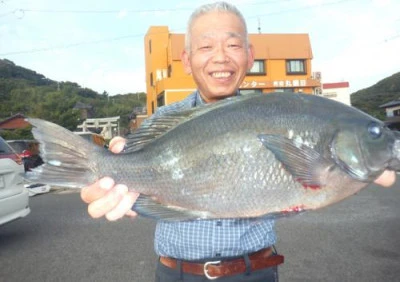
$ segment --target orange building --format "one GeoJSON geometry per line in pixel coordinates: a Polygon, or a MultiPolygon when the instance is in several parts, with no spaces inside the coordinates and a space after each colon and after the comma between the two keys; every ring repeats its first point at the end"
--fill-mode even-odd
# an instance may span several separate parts
{"type": "MultiPolygon", "coordinates": [[[[311,69],[312,51],[308,34],[249,34],[249,38],[255,49],[255,62],[253,68],[249,71],[240,87],[241,93],[252,92],[260,92],[265,93],[279,91],[301,92],[313,94],[321,84],[318,76],[314,76],[311,69]]],[[[147,100],[147,115],[153,114],[157,107],[169,104],[183,99],[197,88],[191,76],[185,73],[180,57],[184,47],[184,34],[171,34],[167,26],[151,26],[144,39],[145,51],[147,100]]]]}

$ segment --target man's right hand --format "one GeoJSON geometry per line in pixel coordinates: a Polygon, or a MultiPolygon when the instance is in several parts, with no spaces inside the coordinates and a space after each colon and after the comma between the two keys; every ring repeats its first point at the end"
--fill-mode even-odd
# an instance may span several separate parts
{"type": "MultiPolygon", "coordinates": [[[[114,221],[125,216],[135,217],[137,214],[131,209],[140,193],[128,192],[127,186],[120,184],[115,184],[114,180],[109,177],[105,177],[92,184],[81,189],[81,197],[84,202],[88,203],[88,212],[91,217],[98,218],[105,216],[109,221],[114,221]]],[[[126,142],[124,138],[120,137],[115,137],[110,142],[109,149],[114,153],[118,153],[122,151],[126,142]]]]}

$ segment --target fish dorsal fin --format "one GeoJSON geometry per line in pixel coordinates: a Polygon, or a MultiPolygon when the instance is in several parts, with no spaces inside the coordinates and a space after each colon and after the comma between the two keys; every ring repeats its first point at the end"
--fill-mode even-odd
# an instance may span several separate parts
{"type": "Polygon", "coordinates": [[[140,128],[133,133],[126,136],[127,142],[124,149],[124,153],[134,152],[141,149],[151,142],[170,130],[179,124],[183,123],[190,115],[190,111],[186,111],[179,114],[171,113],[161,116],[152,118],[147,120],[143,122],[140,128]]]}
{"type": "Polygon", "coordinates": [[[148,196],[141,194],[140,195],[131,209],[143,216],[152,218],[157,220],[172,221],[185,221],[205,219],[213,217],[211,213],[205,211],[201,211],[191,210],[175,206],[169,205],[164,205],[148,196]]]}
{"type": "MultiPolygon", "coordinates": [[[[253,97],[254,95],[238,96],[231,97],[214,103],[201,105],[190,109],[170,111],[150,118],[143,122],[140,128],[133,133],[126,136],[127,142],[125,146],[124,153],[128,153],[138,151],[167,132],[193,118],[204,114],[229,104],[233,103],[253,97]]],[[[255,96],[262,95],[263,94],[258,94],[255,96]]]]}

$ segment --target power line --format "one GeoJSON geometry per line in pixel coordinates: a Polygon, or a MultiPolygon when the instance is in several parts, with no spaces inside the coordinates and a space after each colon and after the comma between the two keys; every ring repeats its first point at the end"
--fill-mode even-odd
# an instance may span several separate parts
{"type": "Polygon", "coordinates": [[[400,38],[400,33],[398,33],[394,35],[385,39],[384,42],[386,43],[390,41],[395,40],[399,38],[400,38]]]}
{"type": "MultiPolygon", "coordinates": [[[[133,13],[147,13],[168,12],[193,11],[193,7],[188,8],[170,8],[148,9],[136,9],[132,10],[128,9],[110,10],[68,10],[46,9],[24,9],[22,8],[13,10],[0,15],[2,17],[13,14],[17,16],[21,20],[25,14],[30,12],[43,13],[49,13],[58,14],[62,13],[67,14],[114,14],[122,12],[133,13]]],[[[262,15],[258,15],[250,18],[258,17],[267,15],[278,14],[295,11],[327,5],[338,4],[344,2],[353,1],[355,0],[341,0],[341,1],[312,5],[307,6],[298,8],[290,9],[274,12],[269,13],[262,15]]],[[[259,2],[247,3],[246,6],[253,6],[294,1],[295,0],[273,0],[269,1],[265,1],[259,2]]]]}
{"type": "Polygon", "coordinates": [[[43,48],[29,49],[31,50],[14,51],[5,53],[1,53],[0,56],[8,56],[13,55],[28,54],[33,53],[50,51],[57,50],[66,49],[83,45],[87,45],[101,43],[120,40],[137,37],[143,37],[143,34],[136,34],[134,35],[128,35],[111,38],[105,39],[95,40],[91,41],[87,41],[75,43],[64,45],[51,47],[43,48]]]}
{"type": "MultiPolygon", "coordinates": [[[[189,11],[193,11],[195,7],[188,7],[186,8],[170,8],[148,9],[134,9],[104,10],[69,10],[47,9],[25,9],[21,8],[19,9],[15,9],[9,12],[0,15],[0,17],[12,14],[33,12],[40,13],[52,13],[57,14],[61,13],[68,14],[113,14],[122,12],[133,13],[146,13],[169,12],[189,11]]],[[[293,1],[295,0],[272,0],[270,1],[266,1],[250,3],[247,3],[246,6],[250,6],[266,4],[279,3],[293,1]]],[[[6,0],[0,0],[1,2],[6,0]]]]}
{"type": "Polygon", "coordinates": [[[250,19],[262,17],[271,15],[275,15],[282,14],[290,12],[294,12],[302,10],[310,9],[320,7],[338,4],[345,3],[343,2],[357,1],[355,0],[341,0],[339,1],[331,2],[305,6],[296,8],[283,10],[279,11],[271,12],[265,14],[261,14],[250,17],[248,18],[250,19]]]}
{"type": "MultiPolygon", "coordinates": [[[[79,46],[86,45],[96,44],[101,43],[121,40],[138,37],[143,37],[145,34],[133,34],[129,35],[125,35],[117,37],[101,39],[90,41],[85,41],[64,45],[50,47],[44,48],[37,48],[28,50],[14,51],[4,53],[0,53],[0,56],[5,56],[26,54],[51,51],[56,50],[66,49],[79,46]]],[[[268,14],[247,17],[247,19],[258,18],[269,15],[275,14],[279,14],[307,9],[312,8],[343,3],[343,2],[356,1],[354,0],[342,0],[338,1],[313,5],[291,9],[268,13],[268,14]]],[[[83,10],[79,11],[77,10],[61,11],[58,12],[71,12],[88,13],[86,12],[95,13],[111,13],[120,12],[121,10],[107,10],[102,11],[90,10],[83,10]]],[[[179,9],[152,9],[148,10],[127,10],[133,12],[146,12],[174,11],[179,9]]],[[[392,41],[400,37],[400,34],[397,34],[384,40],[384,42],[392,41]]],[[[265,1],[261,2],[251,3],[250,4],[254,5],[277,2],[282,2],[274,0],[272,1],[265,1]]],[[[57,10],[39,10],[45,12],[53,12],[57,10]]],[[[192,10],[192,8],[183,8],[179,10],[192,10]]],[[[15,10],[13,13],[16,11],[36,11],[34,10],[24,10],[15,10]]],[[[184,30],[183,28],[177,30],[184,30]]],[[[288,1],[293,1],[291,0],[285,0],[288,1]]]]}
{"type": "Polygon", "coordinates": [[[15,12],[13,11],[9,12],[1,14],[0,13],[0,17],[2,17],[13,14],[15,12]]]}
{"type": "Polygon", "coordinates": [[[192,10],[192,8],[176,8],[174,9],[155,9],[133,10],[128,10],[124,9],[116,10],[60,10],[48,9],[44,10],[40,9],[15,9],[11,11],[6,13],[0,14],[0,18],[6,16],[13,14],[17,16],[20,20],[26,13],[34,12],[35,13],[40,13],[63,14],[117,14],[122,12],[133,13],[146,13],[169,12],[176,12],[183,11],[192,10]]]}
{"type": "Polygon", "coordinates": [[[139,13],[160,12],[172,12],[181,11],[192,10],[192,8],[176,8],[172,9],[155,9],[133,10],[127,10],[123,9],[117,10],[55,10],[47,9],[49,10],[33,9],[20,9],[26,12],[48,13],[62,13],[83,14],[101,14],[118,13],[122,11],[132,13],[139,13]]]}

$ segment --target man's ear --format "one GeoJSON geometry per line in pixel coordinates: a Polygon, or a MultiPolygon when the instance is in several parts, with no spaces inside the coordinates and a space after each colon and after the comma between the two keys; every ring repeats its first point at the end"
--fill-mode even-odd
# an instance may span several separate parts
{"type": "Polygon", "coordinates": [[[181,60],[183,64],[185,72],[190,75],[192,72],[190,61],[190,57],[187,50],[185,49],[184,49],[181,55],[181,60]]]}

